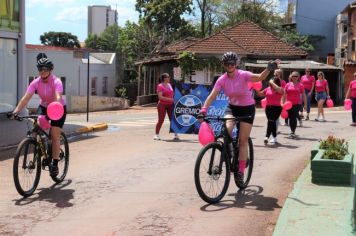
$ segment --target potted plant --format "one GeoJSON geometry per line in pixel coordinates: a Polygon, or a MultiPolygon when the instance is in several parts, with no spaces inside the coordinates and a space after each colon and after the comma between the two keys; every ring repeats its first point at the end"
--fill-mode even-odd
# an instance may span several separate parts
{"type": "Polygon", "coordinates": [[[326,140],[322,140],[319,144],[319,148],[317,152],[311,162],[312,178],[312,183],[325,184],[331,184],[350,185],[351,183],[353,172],[353,154],[350,154],[348,150],[348,143],[343,139],[339,139],[332,136],[329,136],[326,140]]]}

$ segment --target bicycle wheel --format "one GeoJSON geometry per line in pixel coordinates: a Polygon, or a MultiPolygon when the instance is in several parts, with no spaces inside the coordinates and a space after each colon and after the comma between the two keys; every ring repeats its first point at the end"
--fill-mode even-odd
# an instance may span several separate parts
{"type": "Polygon", "coordinates": [[[238,180],[236,175],[234,175],[234,179],[236,186],[240,189],[245,189],[248,185],[251,178],[253,168],[254,156],[253,144],[251,138],[249,138],[248,141],[248,155],[246,163],[246,166],[244,174],[244,179],[243,183],[240,183],[238,180]]]}
{"type": "Polygon", "coordinates": [[[60,153],[59,157],[60,159],[58,163],[58,175],[54,176],[51,175],[52,180],[57,183],[58,183],[62,182],[65,178],[67,174],[69,165],[69,147],[67,139],[64,133],[62,132],[60,136],[60,153]]]}
{"type": "Polygon", "coordinates": [[[229,185],[230,177],[230,163],[226,160],[223,149],[222,144],[217,142],[213,142],[204,147],[199,153],[196,161],[194,173],[195,181],[196,188],[199,195],[205,202],[212,204],[219,202],[223,198],[227,191],[229,185]]]}
{"type": "Polygon", "coordinates": [[[40,179],[41,171],[41,152],[37,143],[33,138],[25,138],[19,145],[16,151],[13,168],[13,174],[14,182],[16,189],[21,196],[27,197],[33,194],[37,187],[40,179]]]}

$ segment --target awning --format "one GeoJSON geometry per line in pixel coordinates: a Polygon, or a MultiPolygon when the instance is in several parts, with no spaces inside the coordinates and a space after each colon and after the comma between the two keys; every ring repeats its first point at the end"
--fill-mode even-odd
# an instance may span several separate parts
{"type": "MultiPolygon", "coordinates": [[[[283,61],[279,64],[279,68],[283,69],[287,69],[294,70],[292,69],[299,70],[306,70],[304,69],[309,68],[312,70],[341,70],[343,69],[335,66],[317,62],[308,60],[297,60],[295,61],[283,61]]],[[[244,65],[247,67],[261,68],[265,68],[267,65],[268,61],[262,61],[258,60],[256,63],[252,63],[246,62],[244,65]]]]}

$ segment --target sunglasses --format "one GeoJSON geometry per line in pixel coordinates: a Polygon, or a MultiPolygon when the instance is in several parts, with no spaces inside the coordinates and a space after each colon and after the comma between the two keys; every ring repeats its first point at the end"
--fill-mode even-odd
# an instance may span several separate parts
{"type": "Polygon", "coordinates": [[[43,71],[44,72],[48,72],[51,70],[47,67],[39,67],[38,70],[39,72],[43,71]]]}
{"type": "Polygon", "coordinates": [[[291,77],[297,78],[299,76],[294,75],[292,76],[291,77]]]}
{"type": "Polygon", "coordinates": [[[229,66],[236,66],[236,63],[234,62],[228,62],[224,63],[224,66],[228,67],[229,66]]]}

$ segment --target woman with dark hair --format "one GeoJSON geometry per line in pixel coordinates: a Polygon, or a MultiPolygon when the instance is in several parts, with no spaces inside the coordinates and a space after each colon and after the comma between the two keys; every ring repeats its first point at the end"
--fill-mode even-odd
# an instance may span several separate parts
{"type": "Polygon", "coordinates": [[[284,92],[284,88],[286,84],[282,77],[282,70],[278,69],[274,71],[274,76],[269,82],[270,86],[261,91],[256,91],[259,96],[266,96],[266,106],[265,111],[267,119],[267,126],[266,135],[264,140],[264,144],[267,144],[270,137],[272,133],[272,139],[270,140],[270,144],[277,144],[277,127],[278,119],[282,111],[281,100],[284,92]]]}
{"type": "MultiPolygon", "coordinates": [[[[159,101],[157,106],[158,116],[158,121],[156,125],[154,140],[160,140],[159,133],[165,118],[166,113],[167,113],[170,121],[171,121],[174,103],[174,91],[172,86],[170,83],[170,77],[168,73],[163,73],[160,77],[160,82],[157,86],[157,92],[159,101]]],[[[174,138],[174,140],[179,140],[179,136],[175,133],[174,138]]]]}
{"type": "Polygon", "coordinates": [[[351,99],[352,103],[351,102],[352,116],[352,123],[349,125],[354,126],[356,126],[356,73],[354,73],[353,76],[353,80],[350,82],[347,93],[346,94],[345,99],[351,99]]]}

